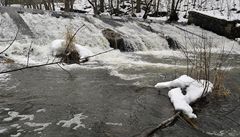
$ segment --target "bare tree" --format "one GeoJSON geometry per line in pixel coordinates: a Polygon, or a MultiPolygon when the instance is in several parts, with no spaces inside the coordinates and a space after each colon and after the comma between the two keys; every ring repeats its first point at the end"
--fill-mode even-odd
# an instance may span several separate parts
{"type": "Polygon", "coordinates": [[[151,4],[153,0],[145,0],[146,7],[144,15],[143,14],[143,19],[147,19],[147,16],[150,10],[151,6],[151,4]]]}
{"type": "MultiPolygon", "coordinates": [[[[89,0],[88,1],[91,5],[92,6],[94,11],[94,15],[98,15],[100,13],[98,11],[97,0],[92,0],[94,1],[89,0]],[[93,2],[94,2],[94,3],[93,4],[93,2]]],[[[112,5],[112,0],[111,3],[112,5]]]]}
{"type": "Polygon", "coordinates": [[[177,21],[179,19],[178,16],[177,9],[180,2],[182,2],[182,0],[179,0],[175,1],[177,0],[172,0],[171,7],[170,18],[169,19],[170,23],[172,21],[177,21]]]}

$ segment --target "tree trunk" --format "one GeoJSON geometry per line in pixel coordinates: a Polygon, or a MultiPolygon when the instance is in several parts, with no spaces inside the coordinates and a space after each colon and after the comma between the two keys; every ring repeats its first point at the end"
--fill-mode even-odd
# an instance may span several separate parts
{"type": "Polygon", "coordinates": [[[175,5],[175,0],[172,0],[171,7],[170,18],[167,20],[171,22],[173,21],[177,21],[179,18],[178,17],[178,13],[176,12],[179,1],[180,0],[177,1],[177,5],[175,5]]]}
{"type": "Polygon", "coordinates": [[[117,11],[119,11],[119,4],[120,2],[119,1],[121,0],[117,0],[117,11]]]}
{"type": "Polygon", "coordinates": [[[49,8],[47,4],[46,0],[43,0],[43,5],[44,3],[45,10],[49,10],[49,8]]]}
{"type": "Polygon", "coordinates": [[[143,14],[143,19],[147,19],[148,13],[151,7],[151,4],[153,0],[150,0],[148,4],[147,1],[148,0],[145,0],[146,8],[144,15],[143,14]]]}
{"type": "Polygon", "coordinates": [[[71,11],[72,11],[74,7],[73,8],[74,2],[74,0],[70,0],[70,7],[71,11]]]}
{"type": "Polygon", "coordinates": [[[156,12],[158,13],[159,12],[159,8],[160,2],[162,0],[158,0],[157,3],[157,7],[156,12]]]}
{"type": "Polygon", "coordinates": [[[54,0],[51,0],[52,4],[52,10],[55,11],[55,9],[54,0]]]}
{"type": "Polygon", "coordinates": [[[104,0],[100,0],[100,12],[104,12],[104,0]]]}
{"type": "Polygon", "coordinates": [[[136,3],[137,1],[136,5],[137,3],[136,8],[136,13],[140,13],[141,11],[141,0],[137,0],[136,3]]]}
{"type": "Polygon", "coordinates": [[[63,9],[67,12],[71,11],[70,10],[69,0],[65,0],[64,2],[65,8],[63,9]]]}
{"type": "Polygon", "coordinates": [[[132,10],[132,16],[134,13],[134,9],[133,4],[133,0],[131,0],[132,10]]]}

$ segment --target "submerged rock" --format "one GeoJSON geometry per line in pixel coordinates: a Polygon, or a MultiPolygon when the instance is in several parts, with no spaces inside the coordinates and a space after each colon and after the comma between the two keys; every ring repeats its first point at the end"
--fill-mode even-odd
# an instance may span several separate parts
{"type": "Polygon", "coordinates": [[[109,41],[110,45],[110,47],[115,48],[113,49],[118,49],[123,52],[133,52],[134,50],[134,49],[131,45],[127,45],[124,41],[124,39],[122,35],[118,33],[113,30],[109,29],[104,29],[102,32],[105,38],[109,41]]]}

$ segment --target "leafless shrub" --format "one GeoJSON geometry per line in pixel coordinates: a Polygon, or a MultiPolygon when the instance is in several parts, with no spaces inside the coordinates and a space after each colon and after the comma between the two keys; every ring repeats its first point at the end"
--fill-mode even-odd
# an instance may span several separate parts
{"type": "Polygon", "coordinates": [[[189,39],[190,40],[190,44],[193,49],[194,50],[189,50],[188,47],[181,46],[181,50],[184,54],[187,60],[187,75],[188,75],[198,80],[202,79],[206,80],[206,82],[207,83],[203,83],[205,88],[203,94],[205,94],[208,90],[209,84],[207,81],[213,82],[213,91],[214,95],[221,96],[226,96],[230,94],[230,92],[225,88],[224,84],[225,76],[227,72],[227,71],[224,66],[226,66],[228,58],[231,53],[232,52],[226,53],[223,48],[222,52],[217,54],[212,52],[212,48],[214,47],[213,42],[211,39],[203,39],[194,41],[189,39]]]}

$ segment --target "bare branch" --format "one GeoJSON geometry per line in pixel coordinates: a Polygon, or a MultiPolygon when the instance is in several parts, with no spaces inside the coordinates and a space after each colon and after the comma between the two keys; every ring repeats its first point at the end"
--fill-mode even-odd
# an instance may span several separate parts
{"type": "Polygon", "coordinates": [[[31,47],[33,43],[33,40],[30,45],[29,50],[27,56],[27,68],[29,64],[29,59],[30,55],[31,47]]]}
{"type": "Polygon", "coordinates": [[[162,122],[157,126],[153,128],[146,130],[139,135],[135,136],[136,137],[148,137],[152,135],[158,130],[163,129],[167,127],[173,123],[179,116],[181,113],[180,111],[174,114],[174,115],[162,122]]]}
{"type": "Polygon", "coordinates": [[[18,27],[17,32],[14,39],[12,41],[9,45],[9,46],[4,49],[4,50],[0,52],[0,54],[2,54],[6,51],[12,46],[15,41],[17,37],[19,32],[19,28],[18,27]]]}
{"type": "Polygon", "coordinates": [[[67,72],[70,76],[71,77],[73,77],[71,73],[65,69],[58,63],[57,64],[63,71],[67,72]]]}
{"type": "MultiPolygon", "coordinates": [[[[20,68],[9,70],[0,72],[0,74],[9,73],[13,72],[20,71],[27,69],[40,67],[44,66],[48,66],[60,63],[62,63],[62,61],[58,61],[56,62],[46,63],[38,65],[28,66],[20,68]]],[[[80,59],[80,63],[82,63],[86,60],[92,57],[97,56],[101,54],[103,54],[111,51],[115,49],[110,49],[112,50],[109,50],[102,52],[96,54],[91,56],[85,57],[80,59]]]]}

